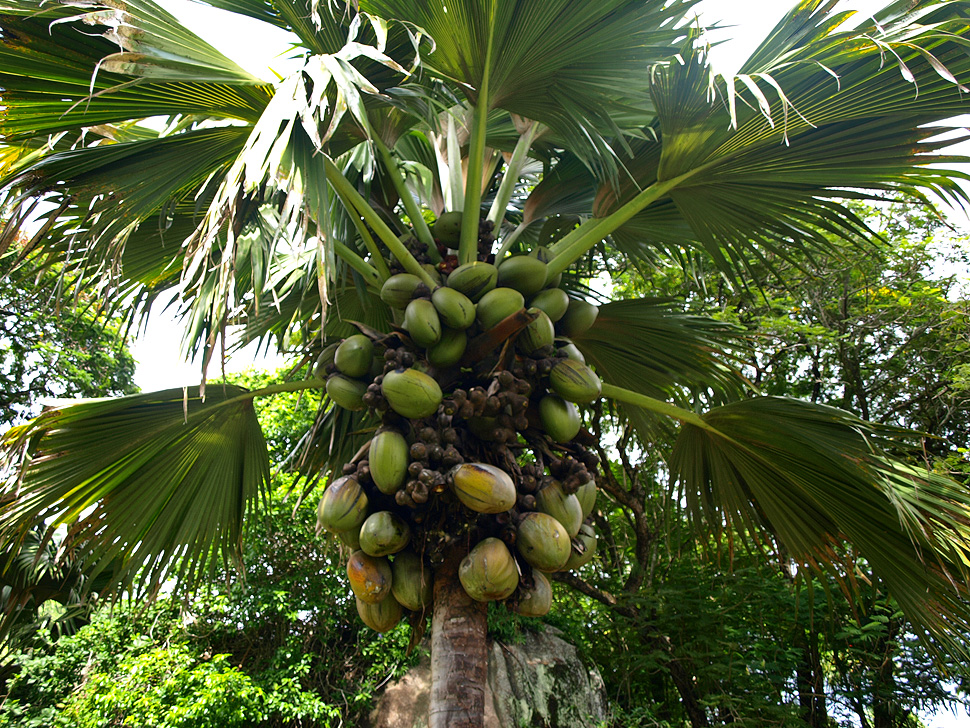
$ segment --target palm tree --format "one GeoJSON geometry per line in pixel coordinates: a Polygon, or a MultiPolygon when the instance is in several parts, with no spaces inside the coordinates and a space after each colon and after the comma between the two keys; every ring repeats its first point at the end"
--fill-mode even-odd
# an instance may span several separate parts
{"type": "MultiPolygon", "coordinates": [[[[0,1],[1,174],[4,267],[30,260],[62,265],[65,280],[99,290],[105,306],[142,314],[174,291],[179,294],[188,347],[207,363],[234,343],[274,344],[297,360],[291,380],[256,392],[219,383],[57,407],[3,436],[8,482],[1,499],[0,542],[10,550],[38,528],[66,533],[59,552],[82,561],[91,579],[107,573],[115,587],[149,594],[173,578],[190,588],[239,555],[242,520],[257,506],[270,469],[251,400],[282,390],[318,391],[346,378],[332,345],[351,338],[386,355],[385,371],[421,372],[443,391],[431,413],[395,410],[380,369],[328,388],[299,462],[314,477],[358,476],[364,495],[406,522],[434,569],[432,726],[480,726],[485,668],[483,602],[468,597],[456,574],[471,545],[491,535],[514,541],[517,524],[537,508],[533,490],[557,478],[569,498],[595,468],[588,430],[553,438],[534,410],[567,352],[593,366],[580,369],[649,447],[679,427],[668,465],[699,525],[771,535],[794,563],[834,571],[850,584],[857,556],[889,586],[912,622],[947,653],[965,655],[956,634],[968,627],[968,492],[954,481],[896,461],[908,434],[807,402],[756,396],[733,365],[734,331],[655,300],[605,302],[584,284],[603,245],[643,272],[665,259],[716,268],[726,281],[743,286],[747,269],[830,248],[833,238],[864,246],[873,234],[845,201],[934,195],[964,205],[956,157],[941,154],[940,121],[966,111],[970,1],[898,0],[870,19],[839,11],[836,1],[803,0],[786,16],[733,77],[713,74],[698,29],[685,18],[697,0],[456,0],[446,4],[407,1],[210,0],[208,4],[292,31],[303,68],[272,86],[247,74],[149,0],[75,2],[0,1]],[[547,312],[515,305],[495,319],[470,324],[457,358],[440,360],[422,331],[431,317],[398,310],[435,292],[442,274],[531,252],[545,264],[539,285],[568,291],[572,310],[556,342],[522,350],[547,312]],[[414,446],[425,428],[454,431],[458,461],[409,454],[422,476],[382,497],[370,474],[366,449],[378,427],[394,429],[414,446]],[[499,467],[516,476],[513,500],[500,514],[482,513],[456,503],[451,466],[465,459],[499,467]],[[483,432],[483,403],[461,410],[480,386],[487,399],[526,382],[483,432]]],[[[508,598],[517,605],[542,577],[518,550],[522,586],[508,598]]],[[[588,420],[600,411],[594,395],[577,397],[588,420]]],[[[356,546],[356,533],[334,528],[356,546]]]]}

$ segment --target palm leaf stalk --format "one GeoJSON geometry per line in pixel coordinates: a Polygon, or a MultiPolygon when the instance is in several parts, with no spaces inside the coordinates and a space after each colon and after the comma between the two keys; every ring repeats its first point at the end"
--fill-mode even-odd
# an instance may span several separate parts
{"type": "Polygon", "coordinates": [[[738,332],[655,299],[595,303],[580,281],[595,249],[605,246],[646,271],[660,261],[705,258],[736,282],[751,268],[873,236],[845,200],[936,194],[965,205],[956,155],[941,155],[935,124],[967,110],[969,2],[898,2],[855,26],[823,0],[801,2],[732,79],[714,75],[695,31],[681,22],[695,1],[458,0],[445,6],[404,0],[360,0],[355,10],[324,2],[269,14],[264,3],[213,2],[294,31],[308,50],[302,69],[272,88],[245,74],[146,0],[115,18],[126,28],[120,55],[102,15],[24,0],[0,0],[0,84],[6,92],[0,131],[9,149],[0,186],[8,261],[40,256],[99,288],[107,305],[122,306],[181,285],[191,344],[211,351],[230,323],[244,323],[244,338],[291,347],[313,376],[256,392],[218,385],[57,407],[1,440],[11,476],[0,511],[0,545],[14,550],[34,532],[67,527],[65,550],[120,587],[152,591],[169,577],[195,585],[238,555],[242,520],[257,505],[269,468],[251,404],[253,397],[300,389],[327,391],[302,459],[309,478],[329,477],[318,524],[373,561],[424,563],[407,594],[370,593],[351,578],[362,619],[377,630],[390,629],[408,609],[416,621],[433,612],[433,726],[481,726],[485,601],[500,600],[528,615],[548,609],[548,571],[579,568],[595,554],[591,516],[599,461],[586,428],[602,395],[633,424],[643,443],[660,442],[679,423],[670,466],[696,523],[716,529],[730,523],[775,537],[794,560],[852,579],[841,554],[846,542],[884,580],[915,625],[951,655],[967,658],[955,632],[970,627],[966,488],[891,459],[902,434],[828,408],[750,394],[737,366],[738,332]],[[427,227],[418,199],[447,202],[458,225],[427,227]],[[487,174],[486,149],[511,153],[501,182],[487,174]],[[37,231],[21,238],[38,199],[50,204],[37,231]],[[172,121],[161,133],[138,122],[159,114],[172,121]],[[526,163],[544,162],[542,179],[522,179],[526,163]],[[380,523],[408,535],[387,548],[380,523]],[[501,575],[482,573],[482,563],[506,565],[501,575]]]}

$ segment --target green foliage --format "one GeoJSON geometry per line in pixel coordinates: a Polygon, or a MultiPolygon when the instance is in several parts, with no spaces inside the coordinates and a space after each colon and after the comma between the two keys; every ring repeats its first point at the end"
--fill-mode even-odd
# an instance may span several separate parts
{"type": "Polygon", "coordinates": [[[97,397],[135,392],[133,358],[127,351],[120,318],[101,315],[89,296],[72,292],[68,282],[62,281],[67,293],[63,300],[50,300],[50,287],[59,280],[57,271],[30,264],[0,277],[0,423],[12,425],[37,414],[43,400],[59,397],[97,397]]]}
{"type": "Polygon", "coordinates": [[[263,693],[246,675],[228,665],[226,655],[216,655],[203,663],[182,646],[152,649],[140,655],[125,657],[113,672],[101,672],[88,676],[80,690],[72,695],[58,721],[66,725],[75,725],[81,728],[99,728],[104,725],[163,726],[170,728],[214,728],[251,725],[260,721],[263,693]]]}

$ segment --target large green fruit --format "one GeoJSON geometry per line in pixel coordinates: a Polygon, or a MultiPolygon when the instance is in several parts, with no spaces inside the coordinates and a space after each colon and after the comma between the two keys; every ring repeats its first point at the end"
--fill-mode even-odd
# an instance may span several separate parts
{"type": "Polygon", "coordinates": [[[595,554],[597,546],[597,539],[594,527],[590,524],[584,523],[581,527],[580,531],[576,538],[576,542],[572,545],[569,558],[563,568],[565,570],[571,570],[579,568],[589,562],[595,554]]]}
{"type": "Polygon", "coordinates": [[[427,350],[427,360],[433,367],[444,368],[456,365],[460,362],[467,346],[467,336],[465,331],[448,328],[444,328],[439,341],[427,350]]]}
{"type": "Polygon", "coordinates": [[[376,604],[369,604],[358,599],[356,601],[357,611],[364,624],[380,633],[387,632],[399,623],[403,615],[403,608],[392,595],[390,595],[376,604]]]}
{"type": "Polygon", "coordinates": [[[462,222],[462,211],[449,211],[442,214],[432,225],[432,236],[443,243],[447,244],[451,247],[455,247],[460,241],[462,222]]]}
{"type": "Polygon", "coordinates": [[[513,256],[502,261],[498,266],[497,286],[507,287],[517,290],[526,297],[532,296],[543,288],[546,281],[547,267],[545,262],[537,257],[525,256],[513,256]]]}
{"type": "Polygon", "coordinates": [[[354,552],[348,560],[346,571],[353,592],[358,599],[369,604],[379,603],[391,593],[392,581],[392,571],[390,562],[386,558],[370,555],[361,550],[354,552]]]}
{"type": "Polygon", "coordinates": [[[566,312],[558,323],[559,330],[564,336],[573,337],[580,335],[592,326],[596,319],[599,311],[598,307],[583,300],[571,299],[566,312]]]}
{"type": "Polygon", "coordinates": [[[554,394],[549,394],[541,399],[539,405],[539,412],[542,426],[547,435],[554,441],[563,443],[571,441],[579,432],[581,425],[580,413],[575,405],[554,394]]]}
{"type": "Polygon", "coordinates": [[[453,288],[447,287],[439,287],[432,293],[431,300],[438,313],[441,320],[445,325],[453,329],[460,330],[467,329],[475,320],[475,304],[463,293],[453,288]]]}
{"type": "Polygon", "coordinates": [[[518,570],[515,561],[504,542],[496,538],[487,538],[477,544],[463,560],[459,567],[459,579],[468,596],[478,601],[490,601],[503,600],[512,594],[518,586],[518,570]]]}
{"type": "Polygon", "coordinates": [[[512,288],[495,288],[482,296],[477,306],[476,315],[481,328],[486,330],[491,328],[509,316],[521,310],[524,306],[524,298],[522,294],[512,288]]]}
{"type": "Polygon", "coordinates": [[[383,493],[392,495],[403,485],[407,475],[407,470],[410,460],[408,443],[402,434],[393,430],[383,430],[372,438],[368,454],[368,459],[371,477],[378,489],[383,493]]]}
{"type": "Polygon", "coordinates": [[[381,390],[391,408],[400,415],[409,419],[420,419],[431,415],[436,411],[442,399],[442,391],[436,380],[430,376],[416,369],[410,368],[394,370],[385,374],[381,386],[381,390]]]}
{"type": "Polygon", "coordinates": [[[536,498],[538,510],[554,517],[564,528],[570,537],[576,536],[583,522],[583,516],[581,504],[574,494],[566,494],[563,490],[560,481],[554,480],[537,493],[536,498]]]}
{"type": "Polygon", "coordinates": [[[417,275],[406,273],[391,275],[383,284],[380,295],[382,301],[390,307],[401,310],[405,309],[412,298],[416,288],[422,281],[417,275]]]}
{"type": "Polygon", "coordinates": [[[420,298],[411,301],[405,310],[404,325],[413,341],[420,347],[427,348],[437,343],[441,335],[441,323],[436,309],[430,300],[420,298]]]}
{"type": "Polygon", "coordinates": [[[579,501],[583,512],[583,519],[587,518],[590,514],[595,506],[597,491],[595,480],[591,479],[579,487],[575,495],[579,501]]]}
{"type": "MultiPolygon", "coordinates": [[[[543,244],[540,244],[529,253],[530,256],[535,257],[547,264],[551,261],[553,257],[550,249],[543,244]]],[[[546,287],[555,288],[559,286],[562,278],[562,273],[558,273],[550,277],[547,271],[547,277],[545,283],[546,287]]],[[[551,238],[545,236],[549,225],[549,219],[541,230],[539,242],[557,240],[560,238],[551,238]]]]}
{"type": "Polygon", "coordinates": [[[341,374],[334,374],[328,378],[326,386],[327,393],[331,400],[339,406],[347,410],[356,411],[363,410],[366,406],[363,400],[363,396],[366,392],[367,386],[364,382],[347,377],[341,374]]]}
{"type": "Polygon", "coordinates": [[[323,349],[317,359],[314,370],[315,376],[320,379],[324,379],[329,375],[327,370],[330,365],[334,364],[336,351],[341,342],[334,342],[323,349]]]}
{"type": "Polygon", "coordinates": [[[390,511],[379,511],[370,515],[361,526],[359,537],[361,548],[365,553],[376,557],[385,556],[396,553],[402,550],[408,545],[411,535],[409,526],[404,519],[390,511]]]}
{"type": "Polygon", "coordinates": [[[520,588],[514,611],[522,616],[533,617],[540,617],[546,615],[551,608],[553,592],[549,579],[540,571],[532,570],[533,586],[529,589],[520,588]]]}
{"type": "Polygon", "coordinates": [[[356,479],[349,476],[344,476],[333,481],[327,486],[317,508],[317,527],[335,533],[359,529],[368,515],[368,497],[356,479]]]}
{"type": "Polygon", "coordinates": [[[341,373],[352,378],[363,377],[370,369],[374,356],[374,347],[372,341],[366,336],[361,333],[347,338],[337,348],[334,355],[334,364],[341,373]]]}
{"type": "Polygon", "coordinates": [[[466,506],[475,512],[494,514],[508,511],[516,503],[516,491],[513,479],[504,471],[492,465],[480,463],[465,463],[456,467],[452,472],[453,489],[459,500],[466,506]]]}
{"type": "Polygon", "coordinates": [[[528,313],[536,315],[536,319],[531,322],[525,329],[521,331],[516,341],[517,346],[524,354],[531,354],[539,349],[553,344],[555,334],[553,323],[545,312],[537,308],[529,308],[528,313]]]}
{"type": "Polygon", "coordinates": [[[570,552],[570,537],[561,523],[547,513],[537,512],[527,512],[522,517],[517,528],[516,548],[525,560],[536,569],[549,572],[560,570],[568,560],[570,552]]]}
{"type": "Polygon", "coordinates": [[[414,552],[406,550],[395,555],[392,564],[392,593],[395,599],[403,606],[412,611],[419,611],[430,605],[432,601],[433,581],[433,572],[431,566],[414,552]]]}
{"type": "Polygon", "coordinates": [[[564,290],[557,288],[547,288],[536,294],[529,302],[530,307],[538,308],[546,312],[552,322],[556,322],[560,320],[565,313],[569,305],[569,298],[567,294],[564,290]]]}
{"type": "Polygon", "coordinates": [[[564,353],[569,358],[575,361],[585,364],[586,362],[585,356],[582,353],[571,341],[562,342],[561,340],[557,347],[559,353],[564,353]]]}
{"type": "Polygon", "coordinates": [[[599,398],[601,394],[602,385],[598,376],[586,365],[568,358],[561,360],[555,364],[549,374],[550,389],[567,401],[579,403],[589,403],[599,398]]]}
{"type": "Polygon", "coordinates": [[[459,266],[449,275],[447,281],[447,286],[460,292],[474,302],[478,301],[484,294],[495,288],[497,279],[497,270],[494,265],[479,261],[475,261],[459,266]]]}

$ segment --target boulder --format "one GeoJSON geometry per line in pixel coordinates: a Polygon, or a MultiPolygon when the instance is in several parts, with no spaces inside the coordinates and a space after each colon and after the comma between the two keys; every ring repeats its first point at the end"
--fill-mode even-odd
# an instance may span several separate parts
{"type": "MultiPolygon", "coordinates": [[[[559,637],[556,630],[548,627],[542,632],[524,632],[522,641],[513,645],[490,640],[485,712],[485,728],[505,728],[528,725],[532,728],[593,728],[606,720],[606,699],[602,678],[596,670],[588,668],[581,662],[576,648],[559,637]]],[[[364,728],[427,728],[430,693],[430,660],[426,657],[399,680],[388,685],[381,695],[364,728]]]]}

